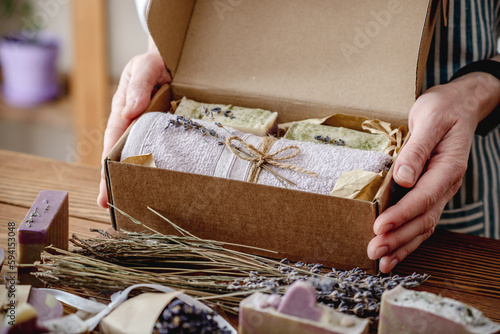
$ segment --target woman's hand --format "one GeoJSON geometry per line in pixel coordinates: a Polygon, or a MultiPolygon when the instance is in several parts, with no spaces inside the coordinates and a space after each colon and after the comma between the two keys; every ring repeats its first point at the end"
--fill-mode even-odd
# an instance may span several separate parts
{"type": "MultiPolygon", "coordinates": [[[[131,123],[133,119],[140,115],[147,107],[151,99],[151,96],[157,85],[161,85],[171,81],[171,77],[157,49],[153,44],[148,52],[137,56],[130,60],[124,69],[121,76],[118,88],[113,98],[111,111],[104,137],[104,145],[102,157],[102,162],[120,137],[131,123]]],[[[103,166],[101,170],[101,175],[100,190],[97,201],[98,205],[104,208],[108,207],[107,202],[108,202],[106,185],[103,166]]]]}
{"type": "Polygon", "coordinates": [[[433,233],[443,209],[446,204],[458,190],[467,167],[469,153],[475,129],[480,121],[500,103],[500,81],[487,73],[471,73],[446,84],[433,87],[420,96],[412,107],[409,116],[409,125],[411,136],[401,151],[395,163],[394,181],[405,188],[415,187],[397,203],[382,213],[376,220],[373,227],[375,236],[368,245],[368,256],[372,259],[380,259],[379,269],[383,272],[389,272],[433,233]]]}

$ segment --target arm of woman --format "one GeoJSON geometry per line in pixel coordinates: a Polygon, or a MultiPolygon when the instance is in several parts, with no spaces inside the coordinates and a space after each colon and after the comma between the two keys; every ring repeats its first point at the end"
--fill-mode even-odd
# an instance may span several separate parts
{"type": "MultiPolygon", "coordinates": [[[[147,107],[151,100],[151,96],[156,86],[171,82],[171,77],[162,59],[156,46],[151,38],[149,38],[149,47],[146,53],[136,56],[129,61],[122,72],[118,88],[112,100],[111,111],[104,137],[104,144],[101,162],[104,162],[104,159],[121,136],[134,119],[142,113],[147,107]]],[[[98,205],[104,208],[108,207],[108,202],[106,185],[104,173],[104,166],[102,166],[99,193],[97,200],[98,205]]]]}
{"type": "MultiPolygon", "coordinates": [[[[409,127],[411,136],[399,155],[394,167],[394,181],[401,186],[413,189],[394,205],[382,213],[376,220],[373,227],[375,236],[368,245],[367,254],[372,259],[380,259],[380,271],[388,272],[414,250],[433,233],[442,211],[447,203],[459,189],[466,169],[473,136],[478,123],[494,110],[500,103],[500,81],[493,75],[482,72],[472,72],[445,84],[433,87],[419,97],[409,112],[409,127]]],[[[500,54],[491,59],[500,62],[500,54]]]]}

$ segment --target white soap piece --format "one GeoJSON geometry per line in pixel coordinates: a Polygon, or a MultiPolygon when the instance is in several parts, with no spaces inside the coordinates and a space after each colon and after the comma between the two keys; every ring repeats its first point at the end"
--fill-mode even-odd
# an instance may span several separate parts
{"type": "Polygon", "coordinates": [[[263,109],[247,108],[228,105],[201,103],[183,97],[174,114],[190,118],[216,122],[243,132],[250,133],[260,136],[264,136],[268,134],[275,134],[277,130],[277,112],[272,112],[263,109]],[[209,116],[203,114],[203,106],[213,117],[212,121],[209,116]]]}
{"type": "Polygon", "coordinates": [[[378,333],[380,334],[403,333],[413,334],[422,333],[447,334],[451,333],[478,334],[486,334],[500,332],[500,324],[494,322],[486,317],[477,309],[455,300],[430,293],[429,292],[408,290],[400,286],[386,292],[382,295],[382,300],[378,333]]]}
{"type": "Polygon", "coordinates": [[[364,150],[379,151],[384,152],[390,145],[391,143],[388,137],[378,134],[373,134],[350,129],[341,127],[335,127],[324,125],[302,122],[298,122],[293,124],[287,131],[284,138],[292,140],[317,143],[318,144],[329,144],[364,150]]]}

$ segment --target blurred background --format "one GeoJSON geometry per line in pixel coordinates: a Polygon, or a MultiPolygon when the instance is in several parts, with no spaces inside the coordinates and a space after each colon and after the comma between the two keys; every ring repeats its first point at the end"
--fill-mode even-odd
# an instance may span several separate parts
{"type": "Polygon", "coordinates": [[[103,133],[110,108],[111,98],[116,88],[122,69],[131,58],[147,49],[147,36],[140,24],[136,11],[134,0],[0,0],[0,79],[1,83],[0,104],[0,149],[28,153],[70,162],[100,165],[103,133]]]}

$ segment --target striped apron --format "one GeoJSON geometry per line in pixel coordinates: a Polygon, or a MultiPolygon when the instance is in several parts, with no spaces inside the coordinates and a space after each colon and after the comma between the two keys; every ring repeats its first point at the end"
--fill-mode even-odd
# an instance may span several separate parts
{"type": "MultiPolygon", "coordinates": [[[[490,58],[497,54],[497,40],[499,35],[500,0],[449,0],[448,26],[444,26],[442,15],[439,16],[436,26],[436,30],[429,54],[424,82],[423,90],[438,84],[446,83],[453,74],[460,68],[473,61],[490,58]]],[[[441,216],[438,227],[445,228],[453,231],[500,239],[500,124],[493,124],[487,133],[481,136],[476,134],[472,144],[471,152],[468,163],[468,169],[464,177],[461,189],[446,206],[441,216]]],[[[498,107],[495,112],[500,112],[498,107]]]]}

